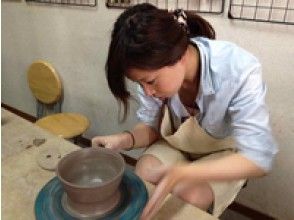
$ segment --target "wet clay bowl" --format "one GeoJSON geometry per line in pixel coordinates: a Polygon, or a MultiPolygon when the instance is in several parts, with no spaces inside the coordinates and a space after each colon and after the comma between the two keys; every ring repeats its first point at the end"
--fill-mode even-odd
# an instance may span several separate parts
{"type": "Polygon", "coordinates": [[[119,202],[120,196],[119,187],[125,168],[125,163],[123,157],[118,153],[108,149],[102,148],[95,148],[85,148],[68,154],[60,160],[57,166],[56,173],[63,186],[65,193],[62,199],[63,208],[70,214],[76,217],[99,217],[111,211],[119,202]]]}

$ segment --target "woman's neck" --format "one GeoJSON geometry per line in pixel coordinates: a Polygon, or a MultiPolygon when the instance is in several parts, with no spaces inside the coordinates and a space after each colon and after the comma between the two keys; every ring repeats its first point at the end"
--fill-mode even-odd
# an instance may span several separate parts
{"type": "Polygon", "coordinates": [[[178,93],[181,101],[185,106],[193,107],[194,109],[195,105],[195,100],[198,93],[200,80],[200,58],[198,50],[193,46],[189,44],[187,51],[186,58],[185,63],[186,61],[186,71],[184,80],[182,85],[178,93]]]}
{"type": "Polygon", "coordinates": [[[199,52],[194,46],[190,44],[187,49],[186,70],[185,77],[183,82],[182,87],[184,90],[190,88],[197,86],[198,86],[200,77],[200,57],[199,52]]]}

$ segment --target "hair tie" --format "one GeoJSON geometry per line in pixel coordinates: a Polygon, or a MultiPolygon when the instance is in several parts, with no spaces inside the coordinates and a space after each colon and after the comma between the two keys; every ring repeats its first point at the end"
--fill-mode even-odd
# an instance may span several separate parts
{"type": "Polygon", "coordinates": [[[131,148],[130,146],[127,150],[126,148],[127,151],[132,150],[135,146],[135,139],[134,135],[131,131],[127,130],[126,130],[122,133],[126,133],[129,134],[132,140],[132,141],[131,148]]]}
{"type": "Polygon", "coordinates": [[[187,33],[188,35],[189,33],[187,22],[187,16],[184,10],[182,9],[177,9],[173,11],[173,15],[175,20],[184,28],[187,33]]]}
{"type": "Polygon", "coordinates": [[[181,25],[185,27],[187,26],[187,16],[184,10],[182,9],[176,9],[175,11],[174,9],[173,15],[175,20],[181,25]]]}

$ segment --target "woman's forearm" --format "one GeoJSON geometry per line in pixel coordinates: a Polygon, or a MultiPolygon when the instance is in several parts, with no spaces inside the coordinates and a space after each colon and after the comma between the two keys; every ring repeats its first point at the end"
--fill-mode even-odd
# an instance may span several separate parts
{"type": "Polygon", "coordinates": [[[236,154],[229,155],[222,158],[216,159],[209,161],[202,161],[195,164],[191,164],[187,166],[183,166],[184,176],[191,180],[203,182],[212,181],[222,181],[244,179],[254,177],[262,176],[266,174],[266,171],[259,167],[251,161],[246,158],[238,153],[234,153],[236,154]]]}
{"type": "Polygon", "coordinates": [[[135,141],[135,148],[142,147],[146,147],[150,145],[154,142],[159,139],[160,135],[155,129],[143,123],[139,123],[130,131],[133,133],[135,141]]]}

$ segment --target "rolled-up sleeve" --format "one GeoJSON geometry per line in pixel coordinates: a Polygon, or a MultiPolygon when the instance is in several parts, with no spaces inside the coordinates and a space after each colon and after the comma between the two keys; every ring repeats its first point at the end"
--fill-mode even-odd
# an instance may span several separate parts
{"type": "Polygon", "coordinates": [[[139,107],[136,113],[138,120],[152,127],[157,130],[158,130],[158,122],[160,115],[161,108],[162,102],[161,100],[148,96],[144,93],[144,91],[141,86],[138,86],[138,93],[139,107]]]}
{"type": "Polygon", "coordinates": [[[266,107],[265,102],[266,87],[262,81],[261,72],[261,67],[257,66],[247,74],[247,77],[239,83],[239,87],[230,104],[228,110],[231,120],[232,132],[236,142],[239,153],[247,158],[266,171],[272,170],[271,169],[275,155],[278,151],[275,141],[272,135],[269,119],[269,114],[266,107]]]}

